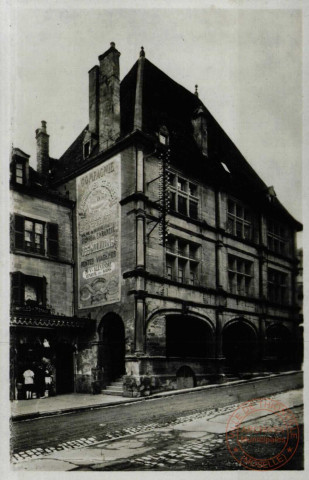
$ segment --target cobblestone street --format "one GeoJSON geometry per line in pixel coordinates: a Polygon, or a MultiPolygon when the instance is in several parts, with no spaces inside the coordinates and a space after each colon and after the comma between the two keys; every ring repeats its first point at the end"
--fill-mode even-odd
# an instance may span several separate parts
{"type": "MultiPolygon", "coordinates": [[[[223,407],[206,409],[201,411],[155,422],[139,424],[129,427],[88,437],[77,438],[51,447],[29,449],[14,454],[12,460],[15,469],[34,470],[134,470],[220,470],[243,469],[228,451],[225,439],[227,420],[232,413],[240,406],[241,402],[237,402],[223,407]]],[[[267,397],[284,402],[293,412],[299,424],[303,423],[302,390],[294,390],[283,394],[272,395],[267,397]]],[[[302,444],[301,441],[292,464],[285,468],[302,469],[302,444]]],[[[255,423],[272,426],[274,421],[274,414],[262,419],[257,418],[255,423]]],[[[101,424],[103,430],[105,425],[101,424]]]]}

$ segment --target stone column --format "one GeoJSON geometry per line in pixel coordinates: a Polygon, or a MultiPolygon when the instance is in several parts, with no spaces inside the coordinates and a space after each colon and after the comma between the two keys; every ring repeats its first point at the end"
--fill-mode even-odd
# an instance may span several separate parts
{"type": "Polygon", "coordinates": [[[145,254],[144,247],[145,225],[145,217],[144,213],[139,213],[136,217],[136,267],[139,268],[144,268],[145,266],[145,254]]]}
{"type": "MultiPolygon", "coordinates": [[[[145,268],[145,223],[144,202],[141,198],[137,203],[136,228],[136,268],[145,268]]],[[[144,166],[143,151],[141,147],[138,147],[136,151],[136,193],[144,193],[144,166]]]]}
{"type": "Polygon", "coordinates": [[[135,326],[135,353],[140,353],[140,354],[144,353],[145,342],[144,321],[144,300],[143,296],[137,295],[136,299],[136,303],[135,326]]]}
{"type": "Polygon", "coordinates": [[[217,190],[215,193],[215,204],[216,226],[217,230],[216,239],[216,285],[217,289],[223,289],[223,234],[221,218],[222,206],[222,201],[221,192],[217,190]]]}
{"type": "MultiPolygon", "coordinates": [[[[267,276],[268,278],[267,269],[267,261],[263,252],[262,252],[259,257],[259,296],[262,301],[266,301],[267,299],[268,293],[267,288],[267,276]]],[[[264,305],[265,302],[263,302],[264,307],[262,308],[266,309],[266,305],[264,305]]]]}
{"type": "Polygon", "coordinates": [[[222,322],[223,324],[222,317],[222,312],[219,310],[217,310],[216,313],[216,358],[221,358],[223,357],[222,342],[222,322]]]}
{"type": "Polygon", "coordinates": [[[262,245],[267,246],[267,223],[266,218],[264,214],[260,214],[260,230],[259,235],[260,233],[259,243],[262,245]]]}
{"type": "Polygon", "coordinates": [[[223,381],[224,377],[225,377],[224,370],[224,363],[225,357],[223,356],[222,341],[222,332],[223,322],[222,313],[221,309],[217,309],[216,312],[216,328],[215,337],[216,341],[215,346],[215,352],[216,364],[217,374],[219,381],[223,381]]]}
{"type": "Polygon", "coordinates": [[[265,317],[264,315],[259,318],[259,362],[261,370],[265,370],[264,363],[266,352],[266,330],[265,321],[265,317]]]}
{"type": "Polygon", "coordinates": [[[221,239],[218,239],[216,243],[216,286],[219,290],[223,288],[223,264],[222,257],[223,253],[222,251],[223,247],[223,243],[221,239]]]}
{"type": "MultiPolygon", "coordinates": [[[[144,323],[145,321],[145,279],[143,273],[145,269],[145,208],[144,201],[142,198],[137,201],[136,228],[136,269],[140,270],[140,275],[137,276],[136,281],[136,291],[135,324],[135,353],[140,354],[144,353],[145,341],[144,323]]],[[[138,145],[136,152],[136,193],[144,193],[144,160],[142,147],[138,145]]]]}
{"type": "Polygon", "coordinates": [[[136,154],[136,170],[137,174],[136,183],[136,192],[144,192],[144,157],[143,152],[141,148],[138,148],[136,154]]]}

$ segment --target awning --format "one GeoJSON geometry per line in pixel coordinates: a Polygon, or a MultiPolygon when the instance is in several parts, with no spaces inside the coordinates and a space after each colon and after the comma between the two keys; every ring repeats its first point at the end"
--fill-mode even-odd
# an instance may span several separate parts
{"type": "Polygon", "coordinates": [[[62,328],[81,329],[85,329],[89,328],[93,326],[95,320],[87,318],[69,317],[65,316],[51,315],[40,315],[22,314],[18,312],[18,314],[13,314],[10,319],[10,327],[30,327],[53,328],[62,328]]]}

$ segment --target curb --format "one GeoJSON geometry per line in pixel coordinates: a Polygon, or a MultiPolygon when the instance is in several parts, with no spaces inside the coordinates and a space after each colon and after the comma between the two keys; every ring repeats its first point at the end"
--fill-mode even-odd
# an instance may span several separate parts
{"type": "Polygon", "coordinates": [[[301,370],[297,370],[264,376],[259,376],[245,380],[235,380],[235,381],[197,387],[192,388],[155,393],[146,397],[130,398],[125,399],[122,401],[95,404],[90,406],[88,405],[61,409],[48,412],[36,412],[11,416],[11,421],[14,422],[23,421],[47,417],[81,412],[86,410],[88,411],[107,408],[112,406],[127,405],[133,403],[143,402],[148,400],[152,400],[158,398],[168,397],[178,395],[194,393],[201,391],[213,390],[223,388],[229,386],[235,386],[263,381],[264,380],[270,380],[276,377],[281,377],[300,374],[304,374],[301,370]]]}

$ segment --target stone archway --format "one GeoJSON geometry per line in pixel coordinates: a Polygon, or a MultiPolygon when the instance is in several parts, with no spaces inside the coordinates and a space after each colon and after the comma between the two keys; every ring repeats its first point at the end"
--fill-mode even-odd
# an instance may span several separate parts
{"type": "Polygon", "coordinates": [[[213,332],[209,324],[200,318],[189,315],[174,314],[166,316],[166,355],[169,357],[178,357],[185,358],[189,357],[208,358],[213,356],[214,351],[213,336],[213,332]]]}
{"type": "Polygon", "coordinates": [[[283,325],[277,324],[271,326],[267,328],[266,333],[267,341],[266,345],[267,357],[271,359],[274,366],[278,367],[281,365],[289,364],[292,360],[294,355],[295,345],[295,339],[287,327],[283,325]]]}
{"type": "Polygon", "coordinates": [[[189,366],[183,365],[185,366],[180,367],[176,374],[177,384],[177,389],[179,389],[192,388],[196,386],[196,381],[194,372],[189,366]]]}
{"type": "Polygon", "coordinates": [[[253,326],[248,322],[241,320],[237,320],[230,322],[223,328],[222,335],[222,344],[223,354],[226,359],[226,365],[227,369],[235,373],[253,370],[256,365],[258,358],[258,340],[256,332],[253,326]]]}
{"type": "Polygon", "coordinates": [[[125,331],[123,322],[120,316],[114,313],[108,313],[102,320],[99,327],[99,333],[100,343],[98,364],[103,373],[104,381],[109,382],[113,381],[122,376],[125,372],[125,331]]]}

